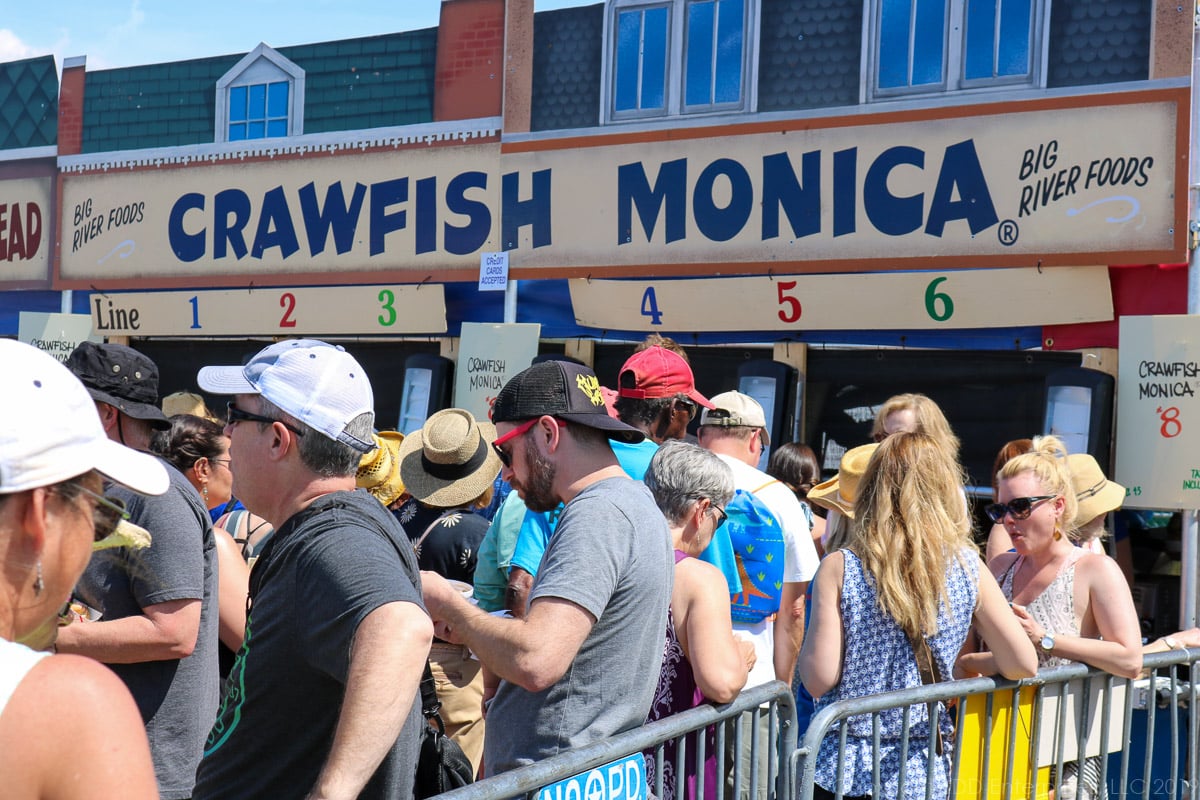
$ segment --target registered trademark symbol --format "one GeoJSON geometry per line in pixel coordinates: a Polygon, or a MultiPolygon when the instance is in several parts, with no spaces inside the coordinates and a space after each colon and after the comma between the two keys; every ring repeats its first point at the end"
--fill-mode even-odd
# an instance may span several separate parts
{"type": "Polygon", "coordinates": [[[1000,223],[998,230],[998,239],[1000,243],[1006,246],[1010,246],[1016,243],[1019,237],[1019,227],[1015,220],[1007,219],[1000,223]]]}

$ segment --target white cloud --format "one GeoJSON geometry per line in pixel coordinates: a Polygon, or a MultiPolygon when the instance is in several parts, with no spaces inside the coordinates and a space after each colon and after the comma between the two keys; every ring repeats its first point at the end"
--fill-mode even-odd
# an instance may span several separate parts
{"type": "Polygon", "coordinates": [[[45,52],[26,43],[9,29],[0,29],[0,62],[4,62],[22,59],[45,54],[45,52]]]}
{"type": "Polygon", "coordinates": [[[130,7],[128,18],[118,25],[113,28],[110,32],[109,36],[123,37],[137,32],[142,25],[145,19],[145,14],[142,9],[140,0],[133,0],[130,7]]]}

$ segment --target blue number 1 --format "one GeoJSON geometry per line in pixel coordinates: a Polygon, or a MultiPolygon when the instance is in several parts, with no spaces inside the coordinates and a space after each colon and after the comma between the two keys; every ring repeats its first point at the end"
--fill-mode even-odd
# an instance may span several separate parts
{"type": "Polygon", "coordinates": [[[651,317],[651,324],[656,325],[662,325],[662,312],[658,309],[654,287],[650,285],[644,292],[641,305],[641,315],[651,317]]]}
{"type": "Polygon", "coordinates": [[[199,322],[198,315],[198,296],[193,296],[188,300],[192,307],[192,314],[193,320],[191,325],[191,329],[199,329],[202,327],[199,322]]]}

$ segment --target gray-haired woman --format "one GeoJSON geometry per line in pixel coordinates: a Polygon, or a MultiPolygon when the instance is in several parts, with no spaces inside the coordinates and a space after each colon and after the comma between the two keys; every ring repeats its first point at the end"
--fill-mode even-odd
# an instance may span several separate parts
{"type": "MultiPolygon", "coordinates": [[[[665,441],[652,459],[644,479],[671,530],[675,552],[674,580],[663,663],[648,722],[709,702],[724,703],[732,701],[743,687],[755,659],[752,643],[734,637],[727,583],[718,568],[694,558],[704,550],[726,518],[724,507],[734,495],[733,475],[728,466],[709,451],[681,441],[665,441]]],[[[697,797],[697,771],[691,758],[686,766],[675,764],[675,749],[669,745],[664,754],[663,797],[668,800],[676,796],[697,797]],[[686,776],[686,787],[677,784],[681,775],[686,776]]],[[[704,766],[704,797],[715,797],[717,775],[714,733],[706,732],[708,757],[704,766]]],[[[647,770],[653,784],[654,758],[647,753],[647,770]]],[[[685,752],[697,753],[695,741],[691,741],[685,752]]]]}

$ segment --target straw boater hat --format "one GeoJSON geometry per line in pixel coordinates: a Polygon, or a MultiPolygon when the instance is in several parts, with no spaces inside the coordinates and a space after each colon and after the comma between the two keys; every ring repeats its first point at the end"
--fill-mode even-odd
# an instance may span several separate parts
{"type": "Polygon", "coordinates": [[[854,504],[857,497],[857,490],[868,463],[879,444],[873,443],[850,449],[844,453],[840,462],[838,475],[812,488],[807,495],[808,500],[830,510],[835,510],[852,519],[854,518],[854,504]]]}
{"type": "Polygon", "coordinates": [[[398,452],[405,435],[395,431],[384,431],[374,434],[375,449],[366,454],[361,458],[356,477],[357,487],[366,489],[385,506],[389,506],[405,492],[405,486],[400,476],[398,452]]]}
{"type": "Polygon", "coordinates": [[[419,501],[427,505],[442,508],[451,508],[472,502],[490,487],[501,470],[501,462],[491,443],[497,436],[494,424],[476,421],[472,414],[462,409],[453,408],[437,412],[428,418],[421,430],[413,432],[406,437],[399,450],[400,474],[406,488],[419,501]]]}
{"type": "Polygon", "coordinates": [[[1067,455],[1067,465],[1072,477],[1072,484],[1078,503],[1075,525],[1080,526],[1103,514],[1120,508],[1126,495],[1125,487],[1107,479],[1096,460],[1089,454],[1080,453],[1067,455]]]}

